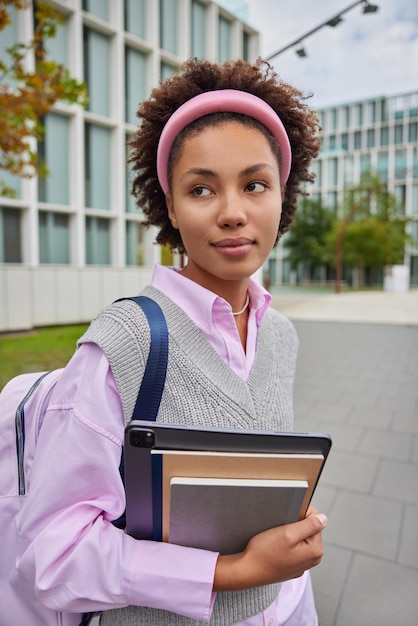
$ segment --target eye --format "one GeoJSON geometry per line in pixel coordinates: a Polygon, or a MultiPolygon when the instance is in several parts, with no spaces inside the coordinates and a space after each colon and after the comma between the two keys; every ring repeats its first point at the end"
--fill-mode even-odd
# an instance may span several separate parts
{"type": "Polygon", "coordinates": [[[247,190],[253,193],[261,193],[266,190],[267,186],[267,184],[263,182],[259,181],[253,181],[247,185],[247,190]]]}
{"type": "Polygon", "coordinates": [[[207,188],[203,186],[197,186],[193,188],[192,192],[191,192],[193,196],[198,197],[205,197],[209,195],[210,194],[210,190],[207,188]]]}

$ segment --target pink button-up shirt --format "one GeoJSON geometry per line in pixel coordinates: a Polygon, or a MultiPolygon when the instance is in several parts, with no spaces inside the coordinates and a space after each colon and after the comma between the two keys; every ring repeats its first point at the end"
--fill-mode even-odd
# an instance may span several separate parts
{"type": "MultiPolygon", "coordinates": [[[[20,521],[21,539],[19,569],[35,586],[40,599],[52,609],[73,612],[91,612],[131,605],[143,605],[180,613],[197,620],[209,621],[216,595],[211,591],[218,554],[169,544],[135,540],[114,528],[108,521],[118,518],[125,506],[123,485],[115,479],[124,432],[124,418],[119,394],[108,362],[102,351],[94,344],[83,344],[65,369],[48,410],[38,443],[38,459],[48,459],[48,463],[34,464],[28,505],[20,521]]],[[[254,281],[249,282],[250,310],[246,353],[242,348],[229,304],[214,294],[170,269],[157,266],[152,283],[185,310],[228,364],[244,379],[248,378],[255,355],[257,329],[270,301],[270,295],[254,281]]],[[[242,622],[240,626],[313,626],[317,623],[312,601],[309,576],[283,584],[277,600],[263,613],[242,622]]],[[[65,626],[76,626],[78,620],[69,616],[64,619],[65,626]]]]}

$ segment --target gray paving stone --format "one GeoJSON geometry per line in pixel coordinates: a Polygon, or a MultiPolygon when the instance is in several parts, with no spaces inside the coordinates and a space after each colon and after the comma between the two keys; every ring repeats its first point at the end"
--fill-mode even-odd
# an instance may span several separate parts
{"type": "Polygon", "coordinates": [[[324,533],[325,556],[320,566],[311,571],[321,626],[418,626],[418,326],[348,323],[296,322],[301,344],[295,393],[295,408],[298,412],[298,419],[307,431],[311,425],[332,435],[334,444],[312,503],[329,516],[329,523],[324,533]],[[361,434],[356,442],[356,432],[361,434]]]}
{"type": "Polygon", "coordinates": [[[404,524],[398,561],[402,564],[417,568],[418,566],[418,507],[414,506],[407,506],[405,511],[404,524]]]}
{"type": "Polygon", "coordinates": [[[417,626],[418,606],[418,574],[416,570],[380,559],[363,555],[356,554],[343,590],[341,603],[333,626],[417,626]]]}
{"type": "Polygon", "coordinates": [[[398,433],[382,430],[366,428],[357,451],[364,453],[390,459],[396,459],[402,461],[409,461],[411,454],[411,438],[409,434],[403,433],[398,433]]]}
{"type": "Polygon", "coordinates": [[[393,422],[393,430],[400,432],[405,432],[409,433],[418,434],[418,409],[404,409],[398,408],[396,411],[395,418],[393,422]]]}
{"type": "Polygon", "coordinates": [[[329,516],[329,520],[325,533],[327,542],[346,548],[395,561],[398,550],[398,544],[402,521],[402,504],[386,499],[343,491],[339,491],[335,499],[329,516]]]}
{"type": "Polygon", "coordinates": [[[414,436],[413,438],[412,447],[412,456],[411,460],[416,463],[418,463],[418,436],[414,436]]]}
{"type": "Polygon", "coordinates": [[[321,484],[343,488],[354,491],[358,491],[366,493],[370,491],[372,484],[373,484],[379,461],[376,457],[372,457],[356,454],[352,454],[337,450],[331,450],[331,452],[321,476],[321,484]]]}
{"type": "Polygon", "coordinates": [[[338,492],[337,488],[327,486],[322,484],[321,480],[315,491],[312,501],[312,505],[316,507],[320,512],[325,513],[328,517],[332,511],[332,507],[338,492]]]}
{"type": "Polygon", "coordinates": [[[356,424],[369,427],[385,429],[389,429],[392,423],[394,415],[394,411],[392,407],[379,407],[373,406],[366,407],[357,405],[355,397],[353,399],[350,410],[346,420],[346,424],[356,424]]]}
{"type": "Polygon", "coordinates": [[[341,450],[350,452],[354,452],[358,449],[363,436],[364,429],[360,426],[355,425],[337,424],[325,420],[319,422],[318,426],[320,431],[329,433],[332,436],[333,446],[332,450],[341,450]]]}
{"type": "Polygon", "coordinates": [[[373,487],[373,494],[383,496],[407,503],[418,505],[418,465],[415,463],[404,463],[388,460],[383,460],[379,467],[375,483],[373,487]]]}
{"type": "Polygon", "coordinates": [[[319,621],[321,626],[331,626],[334,624],[340,597],[344,590],[344,584],[347,577],[352,557],[352,553],[348,550],[333,546],[326,546],[324,556],[320,565],[311,569],[311,574],[312,582],[319,621]]]}

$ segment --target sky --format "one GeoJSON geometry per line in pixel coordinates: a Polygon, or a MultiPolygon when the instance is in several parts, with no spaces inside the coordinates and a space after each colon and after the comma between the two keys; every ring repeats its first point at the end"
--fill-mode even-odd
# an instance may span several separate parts
{"type": "MultiPolygon", "coordinates": [[[[334,28],[325,26],[302,42],[308,56],[304,58],[297,57],[294,47],[270,60],[281,79],[301,89],[306,94],[313,94],[310,104],[316,107],[325,107],[374,97],[395,95],[418,90],[418,0],[369,0],[380,7],[377,13],[362,14],[362,5],[356,6],[343,15],[343,22],[334,28]]],[[[266,58],[355,3],[345,0],[247,0],[247,23],[260,32],[260,55],[266,58]]]]}

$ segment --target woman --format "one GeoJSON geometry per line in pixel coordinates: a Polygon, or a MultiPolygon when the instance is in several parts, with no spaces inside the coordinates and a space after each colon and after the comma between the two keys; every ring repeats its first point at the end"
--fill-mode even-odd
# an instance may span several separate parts
{"type": "MultiPolygon", "coordinates": [[[[132,189],[149,225],[158,227],[157,241],[187,255],[183,270],[156,266],[152,282],[142,293],[155,299],[164,310],[169,332],[169,363],[158,420],[169,423],[251,429],[290,430],[293,422],[292,395],[297,346],[296,333],[288,320],[269,308],[270,295],[250,277],[264,264],[280,235],[290,227],[303,182],[311,180],[308,165],[318,151],[317,119],[304,103],[300,92],[279,80],[268,64],[237,61],[219,65],[193,59],[183,65],[179,74],[160,84],[140,107],[141,124],[131,146],[135,178],[132,189]]],[[[20,572],[32,583],[40,600],[51,609],[63,611],[63,624],[78,624],[80,612],[104,611],[101,624],[146,625],[239,624],[249,626],[317,623],[309,576],[305,572],[320,561],[323,553],[321,534],[327,518],[311,508],[305,520],[257,534],[241,554],[225,555],[167,544],[135,540],[110,524],[124,511],[125,503],[119,467],[125,422],[130,420],[149,348],[149,330],[140,308],[126,300],[109,307],[94,320],[62,376],[47,411],[38,445],[41,459],[49,458],[49,466],[34,463],[30,496],[20,521],[21,545],[20,572]]]]}

